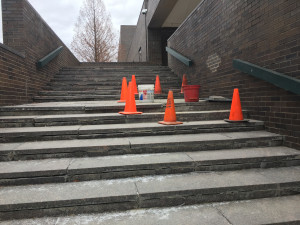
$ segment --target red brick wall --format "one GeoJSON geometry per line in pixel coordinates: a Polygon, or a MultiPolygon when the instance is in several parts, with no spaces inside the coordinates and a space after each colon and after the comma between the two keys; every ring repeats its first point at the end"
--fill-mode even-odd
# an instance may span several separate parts
{"type": "Polygon", "coordinates": [[[61,67],[79,65],[79,61],[75,57],[34,9],[27,0],[2,0],[3,20],[3,36],[4,46],[0,44],[0,50],[1,54],[0,61],[0,78],[1,80],[0,105],[10,105],[31,102],[33,96],[38,93],[61,67]],[[54,59],[47,65],[41,69],[36,68],[36,62],[60,46],[65,46],[59,56],[54,59]]]}
{"type": "Polygon", "coordinates": [[[300,96],[276,87],[266,82],[235,70],[232,65],[232,59],[240,59],[300,79],[300,0],[277,0],[267,1],[255,0],[251,1],[239,0],[234,1],[214,0],[204,0],[168,41],[168,46],[174,49],[185,56],[193,60],[194,66],[187,67],[169,55],[169,66],[180,78],[184,72],[188,75],[189,84],[201,84],[200,94],[202,98],[212,95],[221,95],[227,97],[232,97],[233,88],[239,88],[242,102],[243,109],[251,110],[251,118],[265,121],[266,129],[272,132],[286,135],[286,145],[300,149],[300,96]]]}

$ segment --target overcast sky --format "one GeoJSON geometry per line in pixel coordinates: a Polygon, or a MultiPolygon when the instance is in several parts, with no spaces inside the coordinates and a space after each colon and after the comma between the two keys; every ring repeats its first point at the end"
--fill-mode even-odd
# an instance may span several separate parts
{"type": "MultiPolygon", "coordinates": [[[[80,8],[84,0],[28,0],[39,13],[48,24],[62,40],[69,47],[73,37],[74,25],[78,17],[80,8]]],[[[143,0],[103,0],[107,10],[111,15],[112,22],[116,32],[119,34],[120,25],[136,25],[139,14],[142,6],[143,0]]],[[[0,26],[1,37],[2,39],[2,20],[1,22],[1,28],[0,26]]]]}

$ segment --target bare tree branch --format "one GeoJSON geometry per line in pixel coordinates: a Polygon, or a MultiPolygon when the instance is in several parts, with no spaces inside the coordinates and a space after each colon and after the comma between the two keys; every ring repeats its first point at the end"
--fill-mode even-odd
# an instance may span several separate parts
{"type": "Polygon", "coordinates": [[[112,23],[109,15],[106,11],[105,6],[102,0],[84,0],[84,4],[80,11],[80,14],[75,25],[75,34],[71,43],[71,47],[74,53],[79,59],[80,61],[91,62],[110,62],[116,60],[117,52],[116,36],[112,28],[112,23]]]}

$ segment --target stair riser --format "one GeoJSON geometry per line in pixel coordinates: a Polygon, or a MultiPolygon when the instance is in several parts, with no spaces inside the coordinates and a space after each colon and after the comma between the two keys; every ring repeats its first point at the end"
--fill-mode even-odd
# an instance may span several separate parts
{"type": "Polygon", "coordinates": [[[96,131],[81,131],[73,130],[61,132],[40,132],[9,134],[3,134],[0,138],[0,143],[17,142],[39,141],[62,140],[83,139],[106,138],[126,137],[139,136],[171,135],[180,134],[212,133],[221,132],[242,132],[259,130],[263,130],[263,125],[259,126],[249,125],[251,126],[232,126],[229,124],[222,126],[215,126],[211,125],[211,127],[197,126],[177,126],[175,130],[172,126],[164,126],[153,128],[146,128],[124,129],[116,129],[96,131]]]}
{"type": "Polygon", "coordinates": [[[57,148],[40,149],[32,150],[20,151],[8,150],[0,152],[0,161],[34,160],[37,159],[60,158],[87,157],[103,156],[112,155],[135,154],[161,153],[168,152],[198,151],[216,150],[225,149],[234,149],[250,147],[264,147],[279,146],[283,144],[283,139],[279,136],[274,137],[255,138],[243,139],[233,139],[229,141],[220,140],[208,141],[195,141],[179,143],[157,144],[152,144],[142,145],[136,144],[131,146],[127,145],[94,146],[90,147],[73,147],[61,149],[57,148]]]}
{"type": "MultiPolygon", "coordinates": [[[[160,114],[156,114],[148,115],[144,114],[140,115],[118,116],[120,114],[116,114],[116,116],[107,116],[82,118],[78,118],[74,117],[75,118],[45,119],[22,119],[19,121],[14,120],[6,121],[2,121],[0,126],[7,127],[24,127],[22,126],[31,127],[56,126],[79,125],[86,125],[109,124],[115,124],[134,123],[153,122],[164,121],[164,114],[162,113],[160,114]]],[[[191,114],[193,115],[187,114],[181,114],[177,113],[177,120],[184,122],[192,121],[215,120],[222,120],[229,117],[229,112],[223,112],[207,113],[191,114]]],[[[121,108],[120,111],[124,111],[121,108]]]]}
{"type": "Polygon", "coordinates": [[[33,218],[49,216],[70,215],[75,215],[87,213],[112,212],[110,211],[123,211],[138,208],[137,197],[135,196],[129,196],[121,197],[117,197],[108,199],[98,198],[100,199],[89,199],[70,202],[63,204],[67,206],[60,206],[59,203],[61,202],[51,202],[45,207],[42,206],[42,202],[40,207],[34,208],[35,204],[29,205],[24,205],[20,207],[20,210],[14,210],[0,211],[0,221],[3,220],[19,219],[28,218],[33,218]]]}
{"type": "Polygon", "coordinates": [[[106,198],[97,198],[81,200],[58,201],[37,203],[18,205],[10,205],[1,210],[0,215],[0,220],[27,218],[50,216],[65,215],[84,213],[115,211],[141,208],[160,207],[197,204],[213,202],[229,201],[246,200],[251,199],[272,197],[292,195],[300,192],[300,182],[290,182],[292,183],[267,184],[251,186],[218,188],[211,189],[189,190],[177,192],[169,192],[133,195],[121,196],[106,198]]]}
{"type": "Polygon", "coordinates": [[[207,190],[200,191],[196,190],[176,192],[172,192],[157,194],[144,194],[140,196],[140,208],[162,207],[169,206],[188,205],[205,203],[216,202],[233,201],[254,199],[261,198],[275,197],[280,196],[292,195],[300,192],[300,182],[293,182],[295,183],[284,184],[281,186],[280,184],[268,185],[262,185],[241,187],[223,188],[218,188],[207,190]]]}

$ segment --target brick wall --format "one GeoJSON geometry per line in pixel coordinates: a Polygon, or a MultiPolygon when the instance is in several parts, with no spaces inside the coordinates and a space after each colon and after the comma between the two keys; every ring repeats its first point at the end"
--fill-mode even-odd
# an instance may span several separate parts
{"type": "Polygon", "coordinates": [[[0,70],[1,88],[0,105],[10,105],[31,102],[33,96],[45,86],[54,75],[58,72],[61,67],[79,65],[79,62],[76,58],[46,23],[34,9],[27,0],[2,0],[3,20],[3,35],[4,45],[0,45],[0,50],[1,54],[0,61],[0,70]],[[65,46],[59,56],[54,59],[47,65],[41,69],[36,68],[36,62],[51,52],[61,46],[65,46]]]}
{"type": "Polygon", "coordinates": [[[235,70],[232,66],[232,59],[241,59],[285,74],[300,79],[300,15],[299,11],[300,5],[300,0],[277,0],[267,1],[255,0],[251,1],[239,0],[234,1],[220,0],[204,0],[171,37],[167,45],[185,56],[193,60],[194,64],[192,67],[187,67],[169,55],[169,66],[180,78],[184,72],[188,75],[189,84],[201,84],[200,97],[206,97],[212,95],[221,95],[227,97],[232,97],[233,88],[239,88],[242,102],[243,109],[251,110],[251,118],[265,121],[266,129],[272,132],[286,135],[286,145],[300,149],[300,97],[261,80],[235,70]]]}

